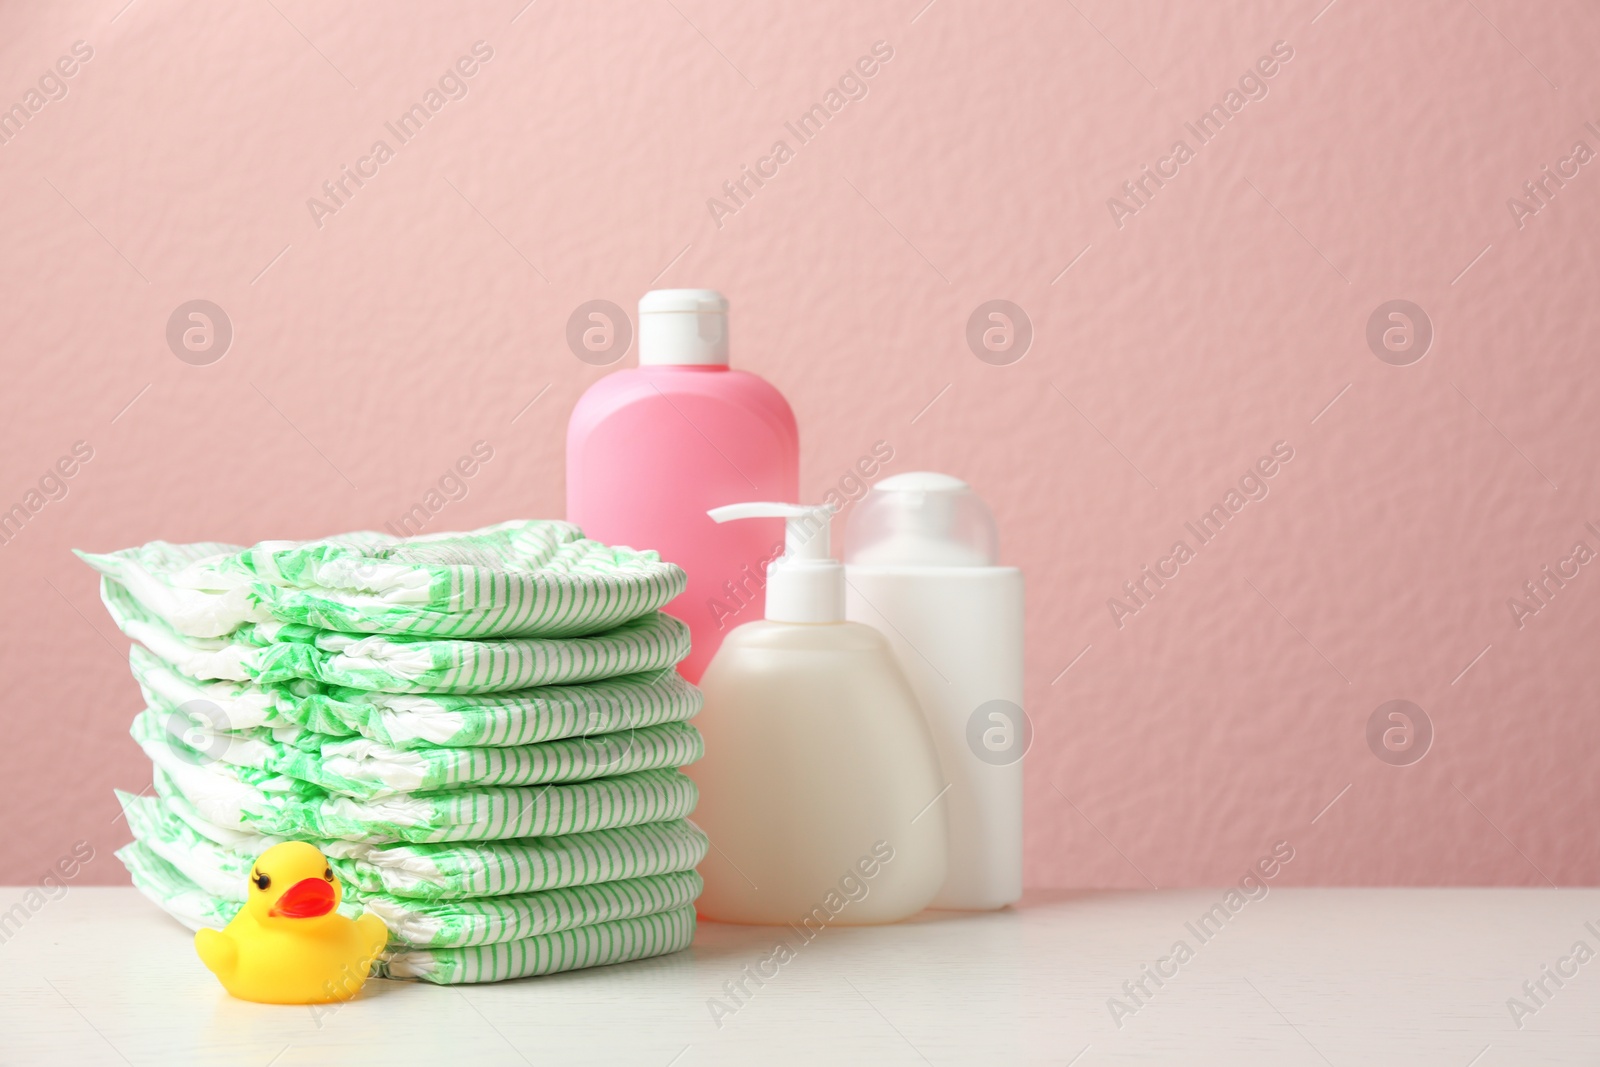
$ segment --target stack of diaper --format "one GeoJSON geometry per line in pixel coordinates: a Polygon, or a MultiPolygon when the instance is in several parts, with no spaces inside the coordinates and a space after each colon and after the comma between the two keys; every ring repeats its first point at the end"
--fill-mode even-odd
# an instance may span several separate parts
{"type": "Polygon", "coordinates": [[[141,891],[190,927],[225,925],[242,904],[253,859],[279,840],[308,840],[325,852],[345,888],[345,911],[372,910],[388,923],[392,941],[376,973],[447,983],[491,981],[618,962],[679,950],[691,941],[706,838],[687,818],[697,797],[693,783],[678,770],[702,755],[700,736],[689,723],[702,698],[674,669],[689,649],[687,626],[658,610],[685,588],[684,572],[651,553],[599,545],[562,521],[517,521],[470,533],[399,538],[364,532],[313,542],[265,542],[252,547],[163,543],[83,558],[102,575],[102,597],[119,629],[136,641],[129,658],[146,704],[130,731],[154,763],[154,796],[119,795],[136,841],[118,853],[141,891]]]}

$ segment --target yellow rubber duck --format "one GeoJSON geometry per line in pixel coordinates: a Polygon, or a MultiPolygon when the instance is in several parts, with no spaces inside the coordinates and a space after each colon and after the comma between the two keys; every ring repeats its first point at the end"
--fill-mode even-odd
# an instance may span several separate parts
{"type": "Polygon", "coordinates": [[[253,865],[246,904],[224,930],[202,929],[195,934],[195,948],[201,959],[234,998],[264,1003],[309,1004],[349,1000],[362,988],[372,961],[387,943],[387,929],[381,918],[366,912],[354,921],[337,913],[343,889],[321,851],[305,842],[285,842],[266,850],[253,865]]]}

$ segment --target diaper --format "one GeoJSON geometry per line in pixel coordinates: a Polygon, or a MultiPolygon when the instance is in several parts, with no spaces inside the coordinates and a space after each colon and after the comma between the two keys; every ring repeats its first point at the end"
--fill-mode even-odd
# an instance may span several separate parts
{"type": "Polygon", "coordinates": [[[689,653],[689,627],[672,616],[653,612],[591,637],[537,637],[466,640],[350,634],[279,622],[243,623],[224,638],[185,637],[148,610],[114,578],[102,577],[102,598],[117,627],[179,672],[197,680],[253,681],[262,685],[303,678],[349,688],[397,693],[486,693],[589,681],[673,667],[689,653]]]}
{"type": "Polygon", "coordinates": [[[434,746],[520,746],[571,737],[609,733],[689,720],[704,703],[700,692],[671,668],[579,684],[533,688],[497,694],[393,694],[330,686],[301,679],[263,685],[215,680],[200,681],[173,670],[139,644],[130,648],[130,662],[148,705],[164,709],[184,708],[191,717],[215,729],[232,731],[296,725],[330,736],[363,736],[398,749],[434,746]]]}
{"type": "Polygon", "coordinates": [[[222,637],[245,625],[276,621],[335,631],[464,637],[529,636],[559,637],[599,632],[655,612],[685,589],[684,571],[652,552],[610,547],[585,539],[576,525],[552,520],[519,520],[468,532],[402,538],[365,531],[310,542],[268,541],[246,549],[219,543],[176,545],[160,542],[107,554],[78,554],[95,569],[124,587],[151,614],[185,637],[222,637]]]}
{"type": "Polygon", "coordinates": [[[680,951],[692,943],[697,915],[692,905],[643,917],[602,923],[516,941],[452,949],[391,950],[373,965],[374,976],[417,979],[443,985],[500,981],[625,962],[680,951]]]}
{"type": "Polygon", "coordinates": [[[358,734],[404,750],[429,744],[474,747],[521,746],[569,737],[615,732],[689,720],[704,705],[701,692],[670,668],[573,685],[549,686],[492,694],[390,694],[327,686],[290,701],[279,701],[282,713],[309,728],[328,734],[358,734]]]}
{"type": "Polygon", "coordinates": [[[162,619],[181,633],[205,637],[222,636],[245,622],[265,622],[273,619],[250,589],[254,579],[244,572],[224,573],[218,569],[222,561],[241,551],[239,546],[218,542],[175,544],[156,540],[141,547],[97,555],[75,550],[75,554],[101,574],[117,581],[151,614],[162,619]]]}
{"type": "Polygon", "coordinates": [[[416,747],[404,751],[363,737],[335,739],[295,726],[234,731],[216,730],[202,717],[192,717],[182,708],[150,708],[136,717],[130,731],[136,742],[166,744],[181,757],[196,762],[217,762],[293,777],[338,794],[366,800],[401,793],[484,786],[524,786],[577,781],[644,770],[687,766],[704,755],[699,732],[684,722],[518,747],[416,747]]]}
{"type": "Polygon", "coordinates": [[[365,738],[327,743],[316,754],[295,748],[285,748],[281,770],[338,793],[363,799],[399,793],[486,786],[526,786],[573,782],[642,771],[682,767],[698,761],[705,751],[698,731],[686,723],[670,723],[638,730],[559,740],[531,746],[492,748],[421,748],[397,750],[365,738]]]}
{"type": "Polygon", "coordinates": [[[363,898],[364,907],[383,918],[390,929],[391,948],[402,950],[485,946],[519,941],[594,925],[659,914],[692,906],[704,886],[699,874],[693,870],[673,874],[574,887],[518,896],[500,896],[433,904],[383,897],[363,898]]]}
{"type": "MultiPolygon", "coordinates": [[[[686,871],[699,866],[709,848],[705,835],[686,818],[561,836],[461,844],[374,843],[331,840],[314,840],[350,891],[445,903],[471,897],[515,894],[686,871]]],[[[180,796],[150,797],[117,792],[131,830],[139,841],[212,895],[226,895],[231,887],[243,885],[256,857],[284,838],[216,826],[180,796]]]]}
{"type": "MultiPolygon", "coordinates": [[[[427,902],[366,893],[348,886],[339,911],[351,919],[368,910],[383,919],[388,928],[391,948],[451,948],[520,940],[593,924],[650,915],[691,905],[703,887],[699,874],[691,871],[529,893],[443,902],[427,902]]],[[[232,919],[244,902],[248,883],[242,880],[221,894],[190,879],[179,865],[169,863],[142,842],[136,841],[116,853],[142,892],[187,925],[219,928],[232,919]]]]}
{"type": "Polygon", "coordinates": [[[190,704],[196,715],[203,715],[216,729],[243,730],[264,726],[291,725],[295,720],[279,713],[280,698],[276,689],[247,683],[220,681],[198,681],[174,671],[161,659],[139,644],[132,644],[129,650],[130,669],[148,704],[174,708],[190,704]]]}
{"type": "MultiPolygon", "coordinates": [[[[114,853],[129,872],[134,885],[144,896],[192,931],[204,928],[221,929],[236,915],[240,905],[205,891],[162,860],[136,840],[114,853]]],[[[340,905],[340,912],[351,918],[358,916],[363,909],[347,901],[340,905]]]]}
{"type": "Polygon", "coordinates": [[[227,828],[289,838],[333,838],[377,842],[477,841],[564,834],[688,817],[698,796],[694,782],[676,770],[647,771],[575,783],[524,788],[493,787],[401,794],[368,801],[336,796],[295,778],[216,763],[199,766],[171,756],[168,746],[147,743],[145,750],[156,764],[154,778],[159,795],[181,794],[209,821],[227,828]]]}

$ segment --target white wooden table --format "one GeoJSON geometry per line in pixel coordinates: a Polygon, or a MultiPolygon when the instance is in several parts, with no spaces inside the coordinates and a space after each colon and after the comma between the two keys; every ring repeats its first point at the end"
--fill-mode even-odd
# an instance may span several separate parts
{"type": "MultiPolygon", "coordinates": [[[[977,916],[931,913],[900,927],[826,930],[808,945],[789,934],[796,956],[740,1004],[724,988],[769,954],[778,931],[703,924],[691,950],[657,960],[492,986],[446,988],[372,981],[358,1000],[333,1010],[248,1004],[229,999],[193,955],[190,935],[129,889],[75,887],[34,914],[0,946],[0,1063],[266,1064],[497,1064],[618,1063],[682,1067],[707,1063],[909,1064],[936,1063],[1402,1065],[1464,1066],[1600,1063],[1600,957],[1579,966],[1569,955],[1578,940],[1600,953],[1600,890],[1473,890],[1273,889],[1203,943],[1189,927],[1221,897],[1220,891],[1110,892],[1040,895],[1005,913],[977,916]],[[1181,939],[1194,955],[1137,1002],[1125,991],[1181,939]],[[1577,972],[1534,1004],[1522,987],[1546,966],[1577,972]],[[1115,1021],[1107,1003],[1112,996],[1139,1010],[1115,1021]],[[1513,996],[1532,1009],[1515,1022],[1506,1001],[1513,996]],[[732,1010],[713,1022],[713,1000],[732,1010]]],[[[0,889],[0,906],[21,898],[21,889],[0,889]]]]}

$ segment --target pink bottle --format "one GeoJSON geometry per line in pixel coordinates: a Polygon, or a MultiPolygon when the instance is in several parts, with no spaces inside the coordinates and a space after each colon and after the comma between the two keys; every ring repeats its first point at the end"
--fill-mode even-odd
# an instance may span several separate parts
{"type": "Polygon", "coordinates": [[[714,290],[651,290],[639,303],[639,368],[618,371],[596,382],[578,401],[570,420],[567,441],[567,519],[603,543],[655,550],[687,571],[687,591],[666,607],[691,627],[692,651],[679,670],[696,683],[729,629],[764,616],[765,565],[784,551],[784,520],[768,519],[718,525],[707,516],[710,509],[747,500],[798,500],[798,433],[793,413],[780,393],[760,376],[728,367],[727,300],[714,290]]]}

